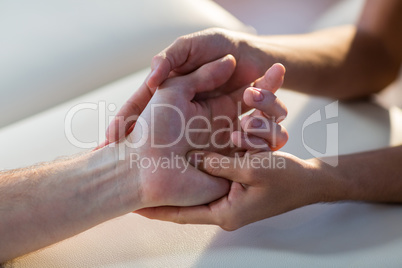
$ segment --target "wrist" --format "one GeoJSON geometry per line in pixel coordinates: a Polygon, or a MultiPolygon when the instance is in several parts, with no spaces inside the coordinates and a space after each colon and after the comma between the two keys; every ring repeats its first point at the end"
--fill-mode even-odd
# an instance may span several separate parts
{"type": "Polygon", "coordinates": [[[124,143],[119,144],[113,144],[96,151],[94,157],[94,179],[97,180],[100,185],[99,190],[103,191],[102,183],[103,184],[108,187],[106,194],[110,200],[99,207],[103,210],[106,209],[116,215],[110,215],[113,217],[119,216],[133,211],[142,208],[141,196],[138,177],[139,173],[135,165],[130,166],[130,154],[124,152],[128,149],[124,143]],[[104,174],[99,174],[101,172],[104,174]]]}
{"type": "Polygon", "coordinates": [[[306,161],[312,166],[312,176],[315,186],[316,184],[314,195],[315,203],[324,202],[334,202],[346,200],[350,200],[353,190],[353,186],[350,181],[346,179],[340,171],[339,167],[334,167],[328,164],[317,158],[313,158],[306,161]]]}
{"type": "Polygon", "coordinates": [[[272,64],[276,63],[275,59],[272,54],[272,50],[264,37],[256,35],[244,34],[239,38],[238,47],[240,59],[242,61],[249,61],[248,68],[246,71],[254,73],[255,79],[262,76],[272,65],[272,64]],[[249,69],[252,68],[252,70],[249,69]]]}

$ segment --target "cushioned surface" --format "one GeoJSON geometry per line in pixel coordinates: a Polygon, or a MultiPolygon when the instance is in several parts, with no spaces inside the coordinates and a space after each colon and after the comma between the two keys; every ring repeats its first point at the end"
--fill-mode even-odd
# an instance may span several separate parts
{"type": "MultiPolygon", "coordinates": [[[[349,203],[335,204],[319,204],[303,208],[247,226],[235,232],[226,232],[214,226],[182,225],[148,220],[132,213],[102,224],[77,236],[37,252],[20,258],[12,263],[16,267],[271,267],[401,267],[400,251],[402,244],[402,206],[349,203]]],[[[378,148],[401,143],[402,137],[399,126],[402,122],[402,115],[399,109],[386,110],[370,102],[340,103],[338,116],[303,128],[303,122],[318,111],[324,114],[325,107],[333,101],[327,99],[310,97],[280,89],[279,96],[289,108],[289,116],[285,124],[290,134],[290,141],[283,149],[305,159],[311,157],[301,138],[304,130],[304,143],[318,151],[325,149],[326,125],[335,123],[339,126],[339,153],[347,153],[378,148]]],[[[140,85],[149,70],[146,70],[4,129],[0,130],[1,165],[10,168],[46,160],[50,160],[57,156],[82,151],[67,140],[64,127],[66,115],[73,106],[87,102],[108,106],[113,104],[119,107],[132,91],[140,85]]],[[[104,126],[99,127],[97,110],[86,110],[76,114],[72,121],[72,130],[77,140],[89,142],[103,138],[104,126]]],[[[113,113],[101,109],[99,113],[109,115],[113,113]]]]}
{"type": "Polygon", "coordinates": [[[64,1],[42,0],[35,1],[17,0],[2,0],[0,4],[0,127],[97,88],[149,65],[152,56],[164,48],[181,35],[214,26],[244,31],[246,27],[222,8],[210,0],[149,0],[145,1],[117,0],[113,1],[103,0],[74,0],[64,1]]]}

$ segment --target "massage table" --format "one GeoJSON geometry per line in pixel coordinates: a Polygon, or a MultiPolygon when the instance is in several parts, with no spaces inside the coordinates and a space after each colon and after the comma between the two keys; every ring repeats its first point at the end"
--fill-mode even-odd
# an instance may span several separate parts
{"type": "MultiPolygon", "coordinates": [[[[308,206],[268,219],[254,223],[232,232],[227,232],[216,226],[200,225],[182,225],[148,219],[132,213],[113,219],[66,240],[11,261],[4,266],[20,267],[238,267],[402,267],[402,206],[353,202],[340,202],[332,204],[317,204],[308,206]]],[[[96,47],[97,42],[101,42],[98,35],[94,40],[87,40],[89,48],[94,50],[80,71],[88,75],[81,75],[79,83],[70,80],[78,78],[77,66],[83,66],[80,62],[61,68],[64,73],[62,82],[56,83],[59,76],[40,79],[30,86],[45,92],[40,94],[20,84],[21,91],[17,97],[2,84],[0,91],[2,105],[8,102],[3,97],[9,94],[11,99],[28,94],[27,106],[14,104],[7,106],[9,110],[1,109],[3,126],[0,130],[0,169],[18,168],[44,161],[51,161],[58,157],[80,153],[89,149],[77,148],[71,140],[71,133],[66,133],[66,124],[70,127],[75,140],[86,144],[103,141],[106,124],[99,120],[99,116],[111,116],[139,86],[150,71],[146,66],[139,68],[119,63],[120,57],[114,60],[109,56],[119,50],[105,51],[96,47]],[[74,107],[84,103],[96,104],[97,110],[88,109],[81,110],[72,117],[68,117],[74,107]],[[53,86],[64,95],[59,100],[54,92],[55,100],[47,97],[53,86]],[[22,112],[14,116],[11,112],[22,108],[22,112]],[[105,81],[95,82],[98,73],[105,81]],[[97,66],[102,61],[111,64],[97,66]],[[113,69],[115,73],[109,74],[107,69],[113,69]],[[100,61],[91,64],[93,58],[100,61]],[[72,90],[68,94],[62,92],[72,90]]],[[[373,99],[351,102],[339,102],[330,99],[310,96],[282,89],[277,92],[280,99],[288,106],[289,114],[283,125],[288,129],[290,138],[283,150],[304,159],[310,158],[325,151],[332,144],[327,144],[327,130],[336,131],[336,139],[329,142],[338,144],[338,154],[346,154],[402,144],[402,111],[395,107],[386,107],[373,99]],[[310,121],[311,115],[319,115],[320,120],[310,121]]],[[[216,26],[245,31],[251,30],[212,2],[199,0],[196,8],[187,7],[188,13],[172,15],[175,19],[166,31],[159,46],[137,56],[151,59],[152,55],[180,35],[211,26],[216,26]],[[214,16],[225,17],[222,21],[204,17],[210,10],[214,10],[214,16]],[[182,15],[191,21],[199,19],[194,25],[183,25],[182,15]]],[[[186,1],[154,1],[162,5],[176,4],[181,7],[192,4],[186,1]]],[[[121,57],[132,53],[142,47],[133,39],[129,44],[138,46],[132,50],[121,51],[121,57]]],[[[119,1],[125,10],[130,1],[119,1]]],[[[106,5],[108,1],[98,1],[99,6],[106,5]]],[[[51,2],[42,0],[43,7],[51,2]]],[[[78,6],[86,4],[72,1],[78,6]]],[[[73,48],[66,46],[63,51],[73,48]]],[[[57,57],[67,57],[62,53],[57,57]]],[[[143,5],[139,0],[136,5],[143,5]]],[[[46,54],[44,50],[37,53],[46,54]]]]}

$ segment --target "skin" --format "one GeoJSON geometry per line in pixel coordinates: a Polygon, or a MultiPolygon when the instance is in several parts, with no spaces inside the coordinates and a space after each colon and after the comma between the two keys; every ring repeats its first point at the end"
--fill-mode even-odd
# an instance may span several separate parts
{"type": "Polygon", "coordinates": [[[235,161],[245,161],[210,152],[193,152],[189,155],[194,159],[198,155],[198,160],[192,160],[193,164],[197,164],[201,170],[215,176],[225,178],[232,181],[230,191],[227,195],[218,200],[208,204],[194,207],[168,207],[148,208],[136,211],[140,214],[149,218],[175,222],[182,224],[211,224],[218,225],[224,230],[233,231],[248,224],[284,213],[306,205],[322,202],[334,202],[344,200],[375,202],[401,203],[402,180],[400,178],[401,170],[399,166],[402,160],[402,146],[392,148],[352,155],[340,156],[338,168],[333,168],[316,159],[302,160],[292,155],[280,152],[268,152],[250,153],[242,169],[235,161]],[[254,159],[273,158],[276,162],[283,161],[285,169],[260,167],[256,168],[251,163],[254,159]],[[225,164],[220,165],[216,164],[218,161],[225,164]]]}
{"type": "MultiPolygon", "coordinates": [[[[147,80],[123,108],[107,133],[108,143],[118,141],[134,128],[127,140],[132,142],[146,134],[137,126],[126,122],[128,117],[143,113],[149,124],[149,102],[154,94],[155,99],[176,105],[190,114],[209,114],[213,107],[226,107],[212,102],[211,97],[220,96],[229,103],[243,99],[242,110],[254,107],[259,110],[241,122],[241,129],[230,136],[222,135],[221,142],[229,139],[243,150],[248,150],[246,161],[267,156],[284,159],[286,170],[254,168],[237,169],[233,164],[233,159],[220,153],[232,155],[231,150],[206,152],[202,159],[189,155],[194,164],[202,160],[200,167],[205,173],[193,168],[188,171],[197,186],[198,191],[194,193],[194,184],[186,183],[184,176],[173,176],[160,170],[154,175],[143,169],[137,170],[126,161],[117,161],[122,153],[121,146],[108,146],[99,150],[72,158],[28,168],[0,173],[0,210],[1,216],[0,235],[4,243],[0,243],[0,261],[8,260],[67,238],[107,220],[135,210],[148,217],[184,223],[209,223],[219,225],[228,230],[234,230],[246,224],[282,213],[311,203],[344,200],[357,200],[381,202],[401,202],[402,183],[399,177],[402,147],[398,147],[340,157],[340,166],[333,168],[316,159],[302,160],[291,155],[269,151],[280,148],[287,140],[286,131],[273,123],[283,119],[285,109],[273,95],[283,79],[284,69],[278,66],[249,88],[248,84],[264,74],[265,70],[275,62],[282,62],[289,68],[284,86],[303,92],[341,98],[355,98],[379,91],[395,78],[402,58],[401,19],[402,3],[398,0],[370,0],[357,25],[336,28],[301,36],[263,37],[212,29],[180,38],[170,47],[155,57],[152,62],[152,71],[147,80]],[[255,152],[242,143],[241,139],[258,141],[266,147],[255,152]],[[211,159],[227,159],[228,168],[215,168],[211,159]],[[251,123],[257,118],[267,120],[260,126],[264,131],[258,133],[251,123]],[[268,124],[280,130],[276,140],[271,137],[268,124]],[[254,91],[262,92],[263,102],[253,103],[254,91]],[[216,60],[227,67],[214,69],[209,63],[216,60]],[[225,76],[225,69],[234,71],[233,75],[225,76]],[[231,53],[235,59],[221,59],[231,53]],[[227,194],[229,183],[219,177],[233,181],[227,194]],[[145,208],[151,206],[161,206],[167,204],[171,207],[145,208]],[[207,205],[182,207],[211,202],[207,205]],[[274,109],[268,104],[279,105],[274,109]],[[212,85],[204,82],[213,80],[212,85]]],[[[168,129],[169,135],[161,139],[177,134],[167,120],[157,119],[158,129],[168,129]]],[[[188,143],[183,143],[184,148],[175,151],[184,159],[186,150],[192,150],[188,143]]],[[[124,152],[127,161],[131,153],[137,153],[138,147],[124,152]]],[[[161,151],[151,155],[166,155],[166,151],[161,151]]],[[[165,113],[160,112],[157,117],[162,119],[165,113]]],[[[206,141],[209,137],[201,137],[200,141],[206,141]]],[[[175,173],[184,171],[179,167],[175,173]]]]}
{"type": "MultiPolygon", "coordinates": [[[[230,186],[228,180],[216,177],[203,172],[188,164],[186,157],[187,152],[196,148],[206,149],[232,156],[234,152],[246,151],[229,144],[233,140],[232,131],[238,130],[236,122],[238,118],[236,110],[238,95],[242,96],[245,87],[217,98],[202,100],[195,100],[196,93],[211,91],[228,81],[236,67],[234,56],[228,55],[222,58],[207,64],[187,75],[170,78],[163,83],[145,108],[132,133],[118,143],[114,143],[97,150],[69,158],[21,169],[0,172],[0,238],[0,263],[52,244],[77,234],[105,221],[142,208],[158,206],[189,206],[212,202],[227,194],[230,186]],[[184,137],[180,138],[180,112],[186,125],[195,116],[204,116],[207,122],[211,122],[211,131],[207,132],[198,131],[190,133],[189,138],[184,137]],[[133,154],[140,159],[159,159],[165,157],[170,157],[172,153],[182,161],[170,167],[164,168],[145,167],[132,162],[133,154]],[[229,121],[235,126],[233,130],[220,132],[213,138],[213,134],[229,125],[229,121]],[[175,144],[165,149],[154,146],[169,143],[173,140],[178,140],[175,144]],[[223,115],[227,116],[230,121],[213,119],[223,115]],[[224,147],[208,145],[214,139],[217,145],[228,144],[224,147]],[[152,132],[146,130],[146,125],[151,126],[152,132]],[[141,144],[133,145],[140,140],[146,141],[141,144]]],[[[275,99],[268,86],[263,95],[273,104],[272,113],[261,115],[265,122],[277,130],[275,140],[277,150],[287,142],[287,131],[272,120],[275,116],[286,117],[286,110],[280,101],[275,99]]],[[[275,65],[262,77],[253,84],[263,88],[270,85],[269,80],[281,85],[285,71],[283,65],[275,65]]],[[[205,129],[205,121],[195,121],[185,129],[205,129]]],[[[248,101],[242,103],[242,108],[246,110],[251,108],[248,101]]],[[[261,134],[267,141],[272,139],[269,133],[261,134]]],[[[246,93],[253,94],[253,88],[247,88],[246,93]]],[[[264,149],[268,150],[267,143],[263,141],[264,149]]],[[[239,125],[247,123],[243,118],[239,125]]]]}
{"type": "Polygon", "coordinates": [[[287,68],[287,77],[284,87],[305,93],[341,99],[350,99],[362,97],[380,91],[395,80],[398,74],[402,58],[402,38],[400,34],[402,30],[402,3],[398,0],[368,0],[360,18],[356,25],[342,26],[302,35],[272,36],[259,36],[213,28],[180,37],[172,44],[154,57],[151,64],[152,70],[145,82],[132,96],[118,113],[116,120],[111,123],[106,134],[108,142],[113,142],[124,137],[132,124],[119,124],[119,120],[126,118],[132,115],[139,115],[149,101],[158,86],[169,77],[190,73],[204,64],[230,54],[234,56],[237,63],[233,76],[220,87],[212,92],[201,94],[200,97],[206,98],[230,92],[250,83],[262,75],[273,63],[280,62],[287,68]]]}
{"type": "MultiPolygon", "coordinates": [[[[164,80],[172,76],[182,75],[226,53],[234,55],[238,64],[231,79],[213,92],[199,95],[199,98],[208,98],[229,93],[243,84],[249,83],[258,77],[274,62],[282,62],[287,68],[287,78],[283,86],[304,93],[326,96],[339,99],[350,99],[363,97],[380,91],[395,80],[399,72],[402,59],[402,2],[398,0],[368,0],[360,18],[356,25],[342,26],[302,35],[288,36],[257,36],[217,29],[210,29],[181,37],[170,46],[154,57],[152,61],[152,70],[146,81],[147,95],[137,91],[118,115],[124,118],[134,113],[141,113],[141,107],[164,80]]],[[[277,215],[301,206],[319,202],[333,202],[343,200],[354,200],[376,202],[401,202],[402,183],[398,175],[402,173],[400,162],[402,157],[402,147],[388,148],[372,152],[339,157],[340,164],[335,168],[326,165],[317,159],[301,160],[294,156],[276,152],[253,152],[251,147],[243,146],[252,157],[261,158],[269,154],[286,159],[286,170],[281,171],[261,168],[247,169],[237,169],[233,166],[216,170],[206,165],[202,170],[210,174],[232,180],[230,193],[221,199],[210,204],[190,208],[170,207],[140,210],[139,213],[150,218],[173,221],[180,223],[193,223],[216,224],[227,230],[233,230],[252,222],[277,215]],[[282,196],[291,197],[283,200],[282,196]]],[[[129,126],[117,127],[113,123],[109,128],[107,136],[111,142],[123,137],[129,126]]],[[[242,125],[242,132],[234,134],[234,139],[244,137],[258,138],[252,128],[242,125]]],[[[258,106],[258,113],[265,114],[269,106],[258,106]]],[[[223,155],[211,154],[221,160],[223,155]]],[[[270,141],[266,137],[264,141],[271,147],[270,141]]],[[[211,156],[210,152],[206,152],[206,157],[211,156]]]]}

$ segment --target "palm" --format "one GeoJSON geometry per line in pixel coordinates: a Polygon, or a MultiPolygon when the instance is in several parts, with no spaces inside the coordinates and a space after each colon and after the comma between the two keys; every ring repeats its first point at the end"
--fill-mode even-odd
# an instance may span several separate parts
{"type": "MultiPolygon", "coordinates": [[[[139,141],[145,137],[146,143],[138,149],[138,154],[143,158],[156,159],[179,159],[171,162],[172,166],[165,168],[148,168],[140,169],[141,183],[147,205],[151,206],[164,205],[173,205],[188,206],[213,201],[227,193],[229,185],[228,181],[205,174],[187,163],[186,153],[194,149],[206,149],[228,154],[234,147],[229,146],[230,142],[230,133],[237,128],[236,119],[237,121],[236,104],[233,99],[228,96],[222,96],[218,98],[201,101],[193,101],[195,93],[200,88],[195,88],[193,93],[187,88],[191,79],[186,76],[170,79],[169,83],[163,85],[156,92],[140,116],[149,126],[148,131],[141,123],[136,125],[133,132],[128,138],[132,141],[139,141]],[[210,131],[196,131],[200,129],[208,129],[208,123],[212,124],[210,131]],[[214,120],[219,116],[225,116],[225,119],[214,120]],[[190,133],[189,128],[195,131],[190,133]]],[[[225,74],[214,74],[226,76],[232,72],[225,74]]],[[[208,86],[201,83],[201,87],[208,86]]],[[[217,84],[223,83],[226,79],[217,84]]]]}

